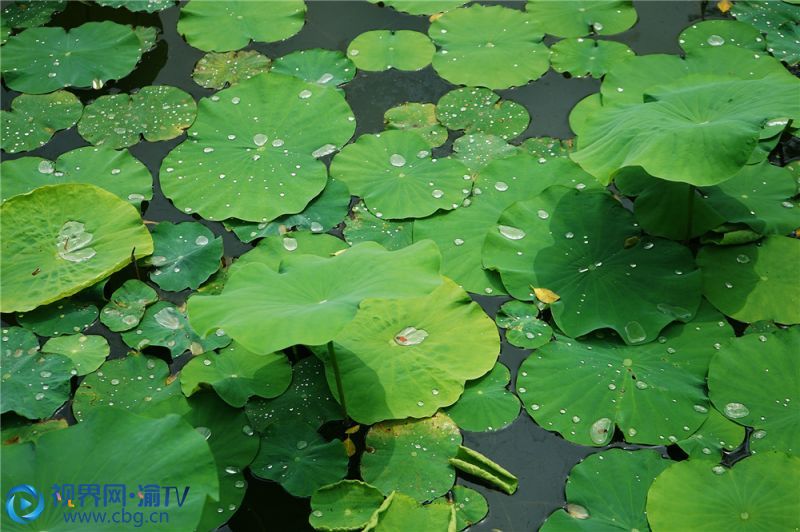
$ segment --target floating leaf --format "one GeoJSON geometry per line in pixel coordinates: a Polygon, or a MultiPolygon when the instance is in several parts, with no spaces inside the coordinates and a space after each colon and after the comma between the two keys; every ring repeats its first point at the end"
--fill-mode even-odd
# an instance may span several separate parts
{"type": "Polygon", "coordinates": [[[95,305],[75,299],[64,299],[48,305],[42,306],[30,312],[17,315],[18,324],[41,336],[49,337],[82,332],[98,319],[98,310],[95,305]]]}
{"type": "Polygon", "coordinates": [[[297,233],[288,233],[278,236],[269,236],[260,241],[255,248],[244,254],[230,267],[229,271],[233,272],[243,266],[254,262],[268,266],[272,270],[278,273],[282,260],[298,255],[312,255],[325,258],[330,258],[348,247],[347,243],[334,236],[325,234],[318,235],[310,233],[301,232],[297,233]]]}
{"type": "Polygon", "coordinates": [[[197,222],[187,222],[176,224],[168,222],[161,222],[152,229],[154,248],[153,254],[144,261],[155,268],[150,274],[150,279],[163,290],[172,291],[179,291],[187,288],[196,289],[219,269],[223,251],[222,238],[215,236],[210,229],[197,222]]]}
{"type": "Polygon", "coordinates": [[[298,50],[274,60],[272,71],[296,77],[305,81],[328,87],[337,87],[352,80],[356,72],[356,68],[352,61],[341,52],[337,50],[315,49],[298,50]]]}
{"type": "Polygon", "coordinates": [[[510,380],[510,373],[507,367],[498,362],[490,372],[485,375],[467,383],[461,396],[456,403],[444,410],[458,425],[463,430],[477,432],[494,431],[499,430],[507,426],[518,417],[520,409],[519,401],[514,394],[506,390],[510,380]]]}
{"type": "Polygon", "coordinates": [[[400,492],[393,492],[386,500],[384,504],[376,511],[368,525],[364,528],[364,532],[391,532],[399,530],[411,530],[454,531],[456,524],[456,512],[454,508],[441,504],[432,504],[424,505],[420,504],[410,497],[400,492]]]}
{"type": "Polygon", "coordinates": [[[384,497],[378,489],[366,483],[356,480],[343,480],[339,482],[319,488],[311,497],[311,503],[312,512],[308,522],[317,530],[328,531],[361,530],[368,522],[373,514],[383,503],[384,497]]]}
{"type": "Polygon", "coordinates": [[[637,19],[637,14],[630,0],[608,0],[604,1],[588,0],[579,0],[567,2],[554,2],[543,0],[528,0],[526,9],[536,23],[535,29],[557,37],[582,37],[591,33],[602,35],[610,35],[622,32],[633,26],[637,19]]]}
{"type": "Polygon", "coordinates": [[[455,530],[461,531],[480,521],[488,514],[489,510],[488,504],[485,498],[478,492],[474,490],[460,485],[455,485],[451,491],[452,495],[452,501],[442,498],[437,499],[431,504],[450,505],[455,509],[456,521],[455,530]]]}
{"type": "Polygon", "coordinates": [[[103,336],[77,334],[52,338],[46,342],[42,348],[42,354],[59,354],[68,357],[71,361],[71,367],[77,371],[77,375],[85,375],[94,371],[101,366],[110,353],[110,348],[107,340],[103,336]]]}
{"type": "Polygon", "coordinates": [[[269,71],[271,62],[268,57],[254,50],[230,52],[219,53],[211,52],[206,54],[197,62],[192,73],[192,77],[197,84],[206,88],[221,89],[251,78],[259,73],[269,71]]]}
{"type": "Polygon", "coordinates": [[[676,443],[693,460],[699,459],[712,460],[716,463],[722,459],[722,453],[732,451],[741,445],[745,438],[745,428],[726,418],[715,409],[710,409],[708,417],[696,432],[687,438],[676,443]]]}
{"type": "Polygon", "coordinates": [[[765,50],[766,46],[764,40],[759,31],[748,24],[730,20],[706,20],[691,25],[682,32],[679,37],[679,43],[685,52],[692,53],[699,49],[710,47],[733,46],[743,47],[757,52],[765,50]]]}
{"type": "Polygon", "coordinates": [[[3,26],[10,28],[30,28],[44,25],[50,20],[53,15],[61,11],[66,7],[64,0],[46,0],[44,1],[15,1],[4,4],[2,11],[3,26]]]}
{"type": "Polygon", "coordinates": [[[473,476],[497,488],[511,496],[516,490],[518,486],[518,479],[511,473],[498,464],[494,462],[487,457],[476,451],[463,446],[459,444],[457,453],[455,457],[450,459],[450,463],[456,468],[473,476]]]}
{"type": "Polygon", "coordinates": [[[68,427],[67,419],[58,419],[48,420],[36,423],[29,423],[21,418],[12,419],[10,415],[7,416],[8,421],[4,420],[2,431],[2,445],[15,445],[21,443],[36,442],[40,436],[48,432],[56,430],[60,430],[68,427]]]}
{"type": "Polygon", "coordinates": [[[566,72],[576,77],[590,76],[594,78],[600,78],[605,75],[613,64],[634,55],[633,51],[625,44],[612,41],[577,38],[561,40],[551,47],[551,62],[554,70],[561,73],[566,72]]]}
{"type": "Polygon", "coordinates": [[[766,35],[768,49],[775,57],[784,61],[790,65],[795,65],[800,59],[800,49],[797,42],[797,22],[800,18],[800,8],[793,2],[767,2],[739,1],[730,12],[735,18],[756,28],[766,35]]]}
{"type": "Polygon", "coordinates": [[[103,307],[100,316],[101,322],[113,332],[117,332],[129,330],[138,325],[144,315],[146,307],[158,300],[157,292],[144,283],[135,279],[129,279],[113,293],[108,304],[103,307]]]}
{"type": "Polygon", "coordinates": [[[499,95],[489,89],[477,87],[465,87],[450,91],[441,97],[436,106],[436,115],[443,125],[452,130],[464,130],[465,134],[482,133],[494,135],[506,140],[517,136],[526,129],[530,120],[530,116],[524,106],[516,102],[508,100],[501,100],[499,95]]]}
{"type": "Polygon", "coordinates": [[[39,95],[22,94],[12,100],[10,111],[0,111],[0,119],[2,123],[2,149],[8,153],[15,153],[23,151],[29,151],[45,145],[57,131],[69,128],[76,124],[83,111],[83,106],[78,98],[68,91],[59,90],[49,94],[39,95]]]}
{"type": "Polygon", "coordinates": [[[393,8],[399,11],[415,15],[428,15],[443,12],[460,6],[464,4],[465,0],[368,0],[373,3],[380,3],[393,8]]]}
{"type": "Polygon", "coordinates": [[[152,13],[161,11],[175,5],[175,0],[96,0],[97,3],[104,6],[119,8],[123,7],[134,12],[143,12],[152,13]]]}
{"type": "Polygon", "coordinates": [[[574,134],[581,135],[585,131],[586,125],[586,120],[602,107],[602,99],[600,93],[594,93],[580,100],[573,108],[568,117],[570,128],[574,134]]]}
{"type": "Polygon", "coordinates": [[[520,147],[535,157],[547,161],[554,158],[566,157],[574,150],[573,139],[566,140],[549,137],[532,137],[525,140],[520,147]]]}
{"type": "Polygon", "coordinates": [[[767,42],[767,48],[774,56],[790,66],[796,66],[800,61],[800,32],[796,23],[782,26],[768,33],[766,38],[767,42]]]}
{"type": "Polygon", "coordinates": [[[538,319],[538,309],[535,305],[516,301],[509,301],[501,306],[497,314],[496,321],[499,327],[506,329],[506,338],[512,345],[526,349],[535,349],[547,343],[552,339],[553,331],[547,322],[538,319]]]}
{"type": "Polygon", "coordinates": [[[430,103],[418,103],[412,102],[393,107],[385,112],[384,119],[387,130],[400,130],[413,131],[424,139],[431,148],[440,146],[447,141],[447,130],[437,121],[435,105],[430,103]]]}
{"type": "Polygon", "coordinates": [[[453,157],[466,165],[471,173],[479,172],[493,160],[508,157],[519,151],[518,147],[507,143],[506,141],[496,136],[479,133],[462,136],[455,140],[453,147],[454,152],[453,157]]]}
{"type": "Polygon", "coordinates": [[[360,34],[348,45],[347,55],[358,69],[368,71],[381,71],[393,68],[400,70],[416,71],[424,68],[429,65],[436,49],[430,39],[423,33],[407,30],[375,30],[360,34]]]}
{"type": "Polygon", "coordinates": [[[396,250],[412,244],[413,226],[413,221],[397,221],[385,220],[374,215],[365,207],[362,201],[353,206],[349,216],[345,221],[345,226],[343,234],[348,243],[352,245],[360,242],[371,241],[379,243],[388,250],[396,250]]]}

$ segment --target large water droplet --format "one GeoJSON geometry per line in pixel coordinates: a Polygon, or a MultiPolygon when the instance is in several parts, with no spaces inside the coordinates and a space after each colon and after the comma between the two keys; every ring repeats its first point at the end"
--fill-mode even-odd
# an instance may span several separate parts
{"type": "Polygon", "coordinates": [[[750,262],[750,258],[748,255],[744,254],[739,254],[736,258],[737,263],[745,264],[750,262]]]}
{"type": "Polygon", "coordinates": [[[310,90],[304,89],[298,94],[299,98],[303,99],[307,99],[311,97],[312,96],[312,92],[310,90]]]}
{"type": "Polygon", "coordinates": [[[518,228],[510,226],[503,225],[499,225],[498,229],[501,235],[511,240],[519,240],[525,237],[526,233],[522,230],[518,228]]]}
{"type": "Polygon", "coordinates": [[[394,339],[397,344],[403,346],[417,345],[421,343],[426,339],[428,335],[427,331],[413,327],[406,327],[397,334],[395,335],[394,339]]]}
{"type": "Polygon", "coordinates": [[[541,209],[537,211],[537,215],[539,218],[544,220],[549,218],[549,213],[546,211],[541,209]]]}
{"type": "Polygon", "coordinates": [[[296,444],[296,448],[299,450],[305,449],[308,445],[308,442],[304,440],[299,440],[296,444]]]}
{"type": "Polygon", "coordinates": [[[724,44],[725,43],[725,39],[719,35],[713,34],[707,38],[707,43],[712,46],[720,46],[724,44]]]}
{"type": "Polygon", "coordinates": [[[202,426],[198,426],[195,430],[202,436],[207,440],[210,438],[211,434],[211,430],[207,427],[202,426]]]}
{"type": "Polygon", "coordinates": [[[646,338],[646,332],[640,323],[636,321],[632,321],[627,323],[624,327],[625,334],[629,342],[633,344],[643,342],[646,338]]]}
{"type": "Polygon", "coordinates": [[[390,156],[389,160],[390,164],[396,167],[401,167],[405,166],[406,162],[406,160],[402,155],[398,154],[395,153],[390,156]]]}
{"type": "Polygon", "coordinates": [[[592,424],[590,428],[590,438],[595,444],[602,445],[606,443],[611,439],[612,433],[612,420],[604,417],[599,419],[592,424]]]}
{"type": "Polygon", "coordinates": [[[728,403],[724,406],[724,412],[726,416],[732,419],[737,419],[745,417],[749,415],[749,410],[743,403],[732,402],[728,403]]]}
{"type": "Polygon", "coordinates": [[[297,249],[298,245],[298,243],[296,239],[288,237],[287,237],[283,239],[283,247],[288,251],[293,251],[297,249]]]}
{"type": "Polygon", "coordinates": [[[432,196],[437,199],[439,199],[443,197],[444,193],[443,191],[438,189],[434,189],[432,192],[432,196]]]}
{"type": "Polygon", "coordinates": [[[38,167],[38,171],[43,174],[52,174],[54,171],[54,166],[52,162],[47,160],[44,160],[39,163],[38,167]]]}
{"type": "Polygon", "coordinates": [[[582,520],[589,518],[589,514],[588,510],[584,507],[580,505],[572,503],[568,503],[565,508],[566,511],[572,518],[582,520]]]}
{"type": "Polygon", "coordinates": [[[494,188],[497,190],[502,192],[508,190],[508,184],[502,181],[499,181],[495,183],[494,188]]]}
{"type": "Polygon", "coordinates": [[[328,155],[332,153],[336,150],[336,146],[332,144],[326,144],[311,153],[313,157],[318,158],[328,155]]]}
{"type": "Polygon", "coordinates": [[[201,235],[196,238],[195,243],[196,245],[200,246],[204,246],[208,244],[209,240],[206,236],[202,235],[201,235]]]}
{"type": "Polygon", "coordinates": [[[259,133],[255,135],[254,134],[253,141],[255,145],[260,147],[265,145],[268,139],[268,138],[265,134],[259,133]]]}
{"type": "Polygon", "coordinates": [[[159,311],[154,315],[154,319],[158,324],[167,329],[176,330],[180,327],[180,318],[177,310],[173,307],[165,307],[159,311]]]}
{"type": "Polygon", "coordinates": [[[82,262],[90,259],[96,255],[95,250],[88,246],[93,239],[93,235],[86,231],[83,223],[74,221],[67,221],[62,227],[55,240],[56,249],[61,258],[72,262],[82,262]]]}

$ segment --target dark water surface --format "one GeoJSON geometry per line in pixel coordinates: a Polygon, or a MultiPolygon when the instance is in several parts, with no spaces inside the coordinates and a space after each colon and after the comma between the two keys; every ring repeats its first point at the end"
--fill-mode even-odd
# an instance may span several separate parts
{"type": "MultiPolygon", "coordinates": [[[[458,482],[478,490],[489,500],[489,516],[470,530],[530,531],[537,529],[549,514],[564,504],[564,483],[572,466],[596,448],[574,445],[534,424],[524,411],[511,426],[497,433],[465,433],[464,444],[490,457],[519,477],[519,490],[511,497],[460,478],[458,482]]],[[[150,84],[166,84],[179,87],[198,99],[216,92],[196,85],[190,77],[194,66],[204,53],[187,45],[176,31],[178,6],[157,14],[133,14],[125,10],[71,2],[65,11],[54,17],[49,26],[74,27],[91,20],[112,20],[127,24],[158,26],[163,31],[160,41],[131,75],[98,91],[75,91],[85,103],[102,94],[125,92],[150,84]]],[[[412,16],[363,1],[306,1],[308,8],[305,26],[298,35],[277,44],[254,44],[248,47],[275,58],[296,50],[312,48],[344,49],[357,34],[374,29],[410,29],[426,32],[429,22],[425,17],[412,16]]],[[[429,67],[419,72],[359,72],[344,90],[357,119],[356,135],[382,131],[385,110],[407,101],[434,102],[453,87],[429,67]]],[[[592,79],[569,79],[551,71],[542,78],[523,87],[499,91],[503,97],[524,104],[533,118],[529,128],[517,141],[532,136],[572,137],[567,121],[568,112],[581,99],[599,89],[599,81],[592,79]]],[[[663,53],[680,54],[677,35],[693,21],[720,15],[704,2],[696,1],[634,2],[640,19],[631,30],[610,38],[627,44],[638,54],[663,53]]],[[[251,478],[243,505],[223,530],[244,531],[311,530],[307,521],[310,510],[307,500],[292,498],[277,484],[251,478]]],[[[129,150],[149,168],[154,177],[154,197],[143,214],[146,220],[176,222],[194,219],[174,208],[161,192],[157,177],[161,161],[169,151],[185,139],[185,135],[170,141],[152,143],[142,142],[129,150]]],[[[3,156],[9,160],[24,155],[54,159],[62,153],[88,144],[73,129],[58,133],[44,148],[22,154],[3,156]]],[[[224,238],[226,256],[235,257],[253,247],[241,243],[219,223],[200,221],[224,238]]],[[[514,374],[529,352],[503,343],[500,359],[514,374]]],[[[88,331],[108,337],[114,358],[124,356],[128,349],[117,336],[98,323],[88,331]]],[[[492,317],[505,298],[474,297],[492,317]]],[[[2,107],[7,110],[15,93],[2,86],[2,107]]],[[[161,294],[164,299],[182,303],[189,292],[161,294]]],[[[482,2],[522,8],[524,1],[482,2]]],[[[174,372],[186,361],[180,359],[171,363],[174,372]]],[[[130,271],[115,275],[121,280],[132,275],[130,271]]]]}

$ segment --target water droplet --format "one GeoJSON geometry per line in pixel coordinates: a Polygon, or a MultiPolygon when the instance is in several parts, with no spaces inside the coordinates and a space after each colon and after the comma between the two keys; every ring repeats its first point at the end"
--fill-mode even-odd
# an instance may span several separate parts
{"type": "Polygon", "coordinates": [[[324,73],[317,81],[318,84],[325,84],[332,80],[334,76],[332,74],[328,73],[324,73]]]}
{"type": "Polygon", "coordinates": [[[725,473],[726,472],[726,468],[725,467],[720,465],[715,465],[717,466],[712,467],[712,470],[715,474],[720,475],[725,473]]]}
{"type": "Polygon", "coordinates": [[[508,184],[502,181],[499,181],[495,183],[494,188],[497,190],[502,192],[508,190],[508,184]]]}
{"type": "Polygon", "coordinates": [[[498,229],[501,235],[511,240],[519,240],[525,237],[526,233],[521,229],[510,226],[503,225],[499,225],[498,229]]]}
{"type": "Polygon", "coordinates": [[[724,412],[726,416],[732,419],[737,419],[745,417],[750,414],[749,409],[745,405],[741,403],[732,402],[728,403],[724,406],[724,412]]]}
{"type": "Polygon", "coordinates": [[[708,413],[708,408],[702,405],[696,404],[692,406],[694,410],[700,413],[708,413]]]}
{"type": "Polygon", "coordinates": [[[246,435],[249,436],[253,436],[255,432],[254,431],[252,427],[248,425],[244,425],[242,428],[242,432],[246,435]]]}
{"type": "Polygon", "coordinates": [[[465,241],[463,239],[457,238],[453,241],[456,246],[460,246],[464,244],[465,241]]]}
{"type": "Polygon", "coordinates": [[[593,25],[594,30],[597,32],[599,32],[603,30],[604,28],[603,24],[598,22],[595,22],[593,25]]]}
{"type": "Polygon", "coordinates": [[[312,96],[312,92],[308,89],[304,89],[298,94],[299,98],[303,99],[307,99],[311,97],[312,96]]]}
{"type": "Polygon", "coordinates": [[[54,166],[52,162],[47,160],[42,160],[38,165],[38,171],[43,174],[52,174],[54,171],[54,166]]]}
{"type": "Polygon", "coordinates": [[[390,156],[389,160],[390,164],[396,167],[401,167],[405,166],[406,162],[406,160],[402,155],[398,154],[395,153],[390,156]]]}
{"type": "Polygon", "coordinates": [[[52,372],[48,371],[41,371],[40,374],[41,377],[46,379],[52,376],[52,372]]]}
{"type": "Polygon", "coordinates": [[[208,244],[209,240],[206,236],[202,235],[201,235],[196,238],[195,243],[196,245],[200,246],[204,246],[208,244]]]}
{"type": "Polygon", "coordinates": [[[724,285],[725,287],[729,289],[733,288],[733,284],[729,282],[725,282],[724,285]]]}
{"type": "Polygon", "coordinates": [[[636,383],[636,387],[639,389],[644,389],[648,388],[648,384],[645,382],[641,380],[637,380],[636,383]]]}
{"type": "Polygon", "coordinates": [[[203,150],[204,153],[210,153],[214,152],[214,148],[212,147],[205,147],[203,150]]]}
{"type": "Polygon", "coordinates": [[[311,232],[316,233],[320,233],[324,231],[324,227],[318,222],[315,221],[311,223],[309,227],[311,232]]]}
{"type": "Polygon", "coordinates": [[[427,331],[413,327],[406,327],[396,334],[394,338],[395,342],[399,345],[404,346],[417,345],[421,343],[426,339],[428,335],[427,331]]]}
{"type": "Polygon", "coordinates": [[[142,201],[146,198],[141,194],[139,194],[133,193],[128,195],[128,200],[131,201],[142,201]]]}
{"type": "Polygon", "coordinates": [[[92,88],[95,90],[100,90],[104,86],[104,82],[101,80],[96,78],[92,80],[92,88]]]}
{"type": "Polygon", "coordinates": [[[209,359],[205,359],[204,358],[203,363],[206,366],[210,366],[212,363],[213,362],[209,359]]]}
{"type": "Polygon", "coordinates": [[[336,146],[332,144],[326,144],[311,153],[313,157],[318,158],[328,155],[332,153],[336,150],[336,146]]]}
{"type": "Polygon", "coordinates": [[[280,147],[284,145],[284,141],[281,139],[274,139],[271,144],[274,147],[280,147]]]}
{"type": "Polygon", "coordinates": [[[439,390],[434,388],[434,389],[431,390],[432,395],[438,395],[440,393],[439,390]]]}
{"type": "Polygon", "coordinates": [[[239,97],[235,97],[231,98],[231,103],[233,103],[235,105],[239,104],[241,100],[239,97]]]}
{"type": "Polygon", "coordinates": [[[590,428],[590,438],[596,445],[602,445],[606,443],[611,439],[612,433],[611,429],[612,427],[612,421],[608,418],[603,417],[599,419],[592,424],[590,428]]]}
{"type": "Polygon", "coordinates": [[[538,210],[537,213],[537,215],[539,218],[544,220],[549,218],[549,214],[547,211],[543,210],[538,210]]]}
{"type": "Polygon", "coordinates": [[[34,398],[38,401],[44,399],[45,395],[45,394],[40,392],[36,394],[35,394],[34,398]]]}
{"type": "Polygon", "coordinates": [[[246,485],[245,481],[241,480],[237,480],[236,482],[235,480],[234,486],[239,489],[241,489],[245,487],[246,485]]]}
{"type": "MultiPolygon", "coordinates": [[[[318,518],[323,516],[323,512],[319,511],[320,510],[315,510],[315,511],[311,513],[316,517],[318,517],[318,518]]],[[[353,55],[352,52],[351,55],[353,55]]]]}
{"type": "Polygon", "coordinates": [[[115,386],[120,384],[120,380],[118,379],[111,379],[110,384],[114,386],[115,386]]]}
{"type": "Polygon", "coordinates": [[[253,141],[255,145],[260,147],[265,145],[268,139],[268,137],[261,133],[259,133],[255,135],[254,134],[253,141]]]}
{"type": "Polygon", "coordinates": [[[439,199],[443,197],[444,193],[443,191],[438,189],[434,189],[431,194],[434,198],[439,199]]]}
{"type": "Polygon", "coordinates": [[[713,34],[707,38],[707,43],[712,46],[720,46],[724,44],[725,43],[725,39],[719,35],[713,34]]]}
{"type": "Polygon", "coordinates": [[[237,474],[240,472],[240,468],[239,468],[235,466],[228,466],[226,467],[225,468],[225,472],[228,474],[237,474]]]}
{"type": "Polygon", "coordinates": [[[781,204],[783,207],[788,208],[793,208],[794,206],[795,205],[791,202],[787,201],[783,201],[781,204]]]}
{"type": "Polygon", "coordinates": [[[293,251],[297,249],[298,245],[298,243],[296,239],[288,237],[287,237],[283,239],[283,247],[288,251],[293,251]]]}
{"type": "Polygon", "coordinates": [[[536,404],[531,404],[530,408],[532,409],[530,410],[536,411],[540,409],[540,405],[536,404]]]}
{"type": "Polygon", "coordinates": [[[629,342],[633,344],[643,342],[646,338],[646,332],[640,323],[636,321],[631,321],[624,326],[624,330],[627,338],[629,342]]]}
{"type": "Polygon", "coordinates": [[[750,262],[750,258],[748,255],[744,254],[739,254],[736,258],[737,263],[745,264],[750,262]]]}
{"type": "Polygon", "coordinates": [[[96,255],[96,251],[92,248],[88,246],[93,239],[93,235],[85,230],[84,224],[76,221],[67,221],[62,227],[55,239],[55,244],[58,254],[62,259],[74,262],[82,262],[90,259],[96,255]]]}
{"type": "Polygon", "coordinates": [[[566,239],[570,239],[574,238],[574,233],[570,232],[568,232],[564,235],[566,239]]]}
{"type": "Polygon", "coordinates": [[[209,428],[202,426],[198,426],[195,430],[202,436],[207,440],[210,438],[211,434],[211,430],[209,428]]]}
{"type": "Polygon", "coordinates": [[[565,508],[566,511],[572,518],[582,520],[589,518],[589,514],[588,510],[584,507],[580,505],[572,503],[568,503],[565,508]]]}
{"type": "Polygon", "coordinates": [[[752,437],[755,439],[763,439],[766,435],[767,434],[765,430],[757,430],[752,433],[752,437]]]}
{"type": "Polygon", "coordinates": [[[164,328],[175,330],[179,329],[181,325],[180,318],[177,310],[173,307],[165,307],[158,312],[153,316],[155,321],[164,328]]]}

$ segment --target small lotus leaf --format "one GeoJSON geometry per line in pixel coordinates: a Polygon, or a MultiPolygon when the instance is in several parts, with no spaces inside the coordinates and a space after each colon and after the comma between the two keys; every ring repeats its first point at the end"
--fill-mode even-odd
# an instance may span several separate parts
{"type": "Polygon", "coordinates": [[[436,105],[436,116],[443,125],[452,130],[464,130],[465,134],[478,133],[484,133],[497,136],[505,140],[515,137],[526,129],[530,120],[528,112],[523,105],[509,100],[500,100],[500,96],[489,89],[477,87],[466,87],[453,90],[442,96],[436,105]]]}
{"type": "Polygon", "coordinates": [[[172,291],[179,291],[187,288],[196,289],[219,269],[223,251],[222,238],[216,236],[207,228],[198,222],[187,222],[176,224],[168,222],[161,222],[152,229],[154,248],[153,254],[144,261],[155,268],[150,274],[150,279],[163,290],[172,291]]]}
{"type": "Polygon", "coordinates": [[[222,53],[210,52],[203,56],[197,63],[191,76],[197,84],[206,88],[221,89],[238,83],[270,69],[271,60],[266,56],[254,50],[227,52],[222,53]]]}
{"type": "Polygon", "coordinates": [[[582,37],[591,33],[602,35],[609,35],[622,32],[634,25],[637,19],[637,14],[630,0],[578,0],[566,2],[555,2],[544,0],[528,0],[526,9],[536,23],[535,29],[557,37],[582,37]]]}
{"type": "Polygon", "coordinates": [[[368,525],[364,528],[364,532],[391,532],[402,530],[454,531],[456,526],[456,511],[454,507],[441,504],[432,504],[422,505],[409,496],[399,492],[393,492],[373,515],[368,525]]]}
{"type": "Polygon", "coordinates": [[[423,33],[407,30],[375,30],[360,34],[348,45],[347,55],[358,69],[368,71],[381,71],[393,68],[400,70],[417,71],[429,65],[436,49],[430,39],[423,33]]]}
{"type": "Polygon", "coordinates": [[[524,349],[535,349],[549,342],[552,338],[553,331],[547,322],[538,319],[538,309],[535,305],[516,301],[511,301],[504,304],[499,310],[496,317],[497,326],[506,329],[506,338],[511,344],[524,349]]]}
{"type": "Polygon", "coordinates": [[[30,312],[17,315],[17,320],[20,325],[40,336],[49,337],[82,332],[98,319],[98,309],[94,304],[74,299],[65,299],[38,308],[30,312]]]}
{"type": "Polygon", "coordinates": [[[758,52],[763,52],[766,48],[765,41],[760,32],[749,24],[730,20],[706,20],[691,25],[682,32],[679,37],[679,42],[684,51],[690,54],[699,49],[710,47],[731,46],[737,46],[758,52]]]}
{"type": "Polygon", "coordinates": [[[71,366],[79,376],[89,374],[101,366],[110,352],[110,347],[107,340],[103,336],[77,334],[52,338],[46,342],[42,348],[42,354],[59,354],[68,357],[71,361],[71,366]]]}
{"type": "Polygon", "coordinates": [[[444,410],[462,430],[477,432],[495,431],[506,427],[518,417],[520,410],[520,403],[516,396],[507,389],[510,379],[510,373],[507,367],[498,362],[490,372],[483,376],[466,383],[464,392],[455,404],[444,410]]]}
{"type": "Polygon", "coordinates": [[[447,130],[437,121],[435,105],[430,103],[419,103],[411,102],[394,107],[386,111],[384,115],[387,130],[405,130],[412,131],[421,136],[431,148],[440,146],[447,141],[447,130]]]}
{"type": "Polygon", "coordinates": [[[296,77],[305,81],[328,87],[337,87],[350,81],[355,76],[356,68],[352,61],[341,52],[337,50],[313,49],[306,49],[297,51],[278,58],[274,62],[272,70],[274,72],[296,77]]]}
{"type": "Polygon", "coordinates": [[[565,39],[554,44],[551,48],[551,62],[554,70],[561,73],[566,72],[576,77],[590,76],[594,78],[600,78],[605,75],[613,64],[635,54],[626,44],[610,41],[578,38],[576,39],[565,39]]]}
{"type": "Polygon", "coordinates": [[[712,460],[716,463],[722,459],[722,453],[732,451],[741,445],[745,438],[745,428],[726,418],[715,409],[710,409],[708,417],[696,432],[687,438],[676,443],[692,460],[699,459],[712,460]]]}
{"type": "Polygon", "coordinates": [[[362,201],[354,205],[345,223],[343,234],[348,243],[352,245],[362,242],[369,241],[377,242],[388,250],[396,250],[412,244],[413,228],[413,220],[386,220],[373,215],[366,207],[362,201]]]}
{"type": "Polygon", "coordinates": [[[328,532],[337,532],[349,530],[361,530],[384,501],[384,497],[378,489],[366,483],[356,480],[343,480],[339,482],[319,488],[311,497],[311,505],[312,511],[309,522],[315,529],[328,532]]]}
{"type": "Polygon", "coordinates": [[[29,151],[45,145],[57,131],[69,128],[76,124],[83,111],[83,106],[79,99],[68,91],[59,90],[49,94],[39,95],[22,94],[11,101],[11,111],[0,111],[0,121],[2,121],[2,149],[8,153],[15,153],[23,151],[29,151]]]}
{"type": "Polygon", "coordinates": [[[103,307],[100,316],[101,322],[113,332],[117,332],[129,330],[137,326],[144,315],[146,307],[158,300],[157,292],[144,283],[135,279],[129,279],[113,293],[108,304],[103,307]]]}

